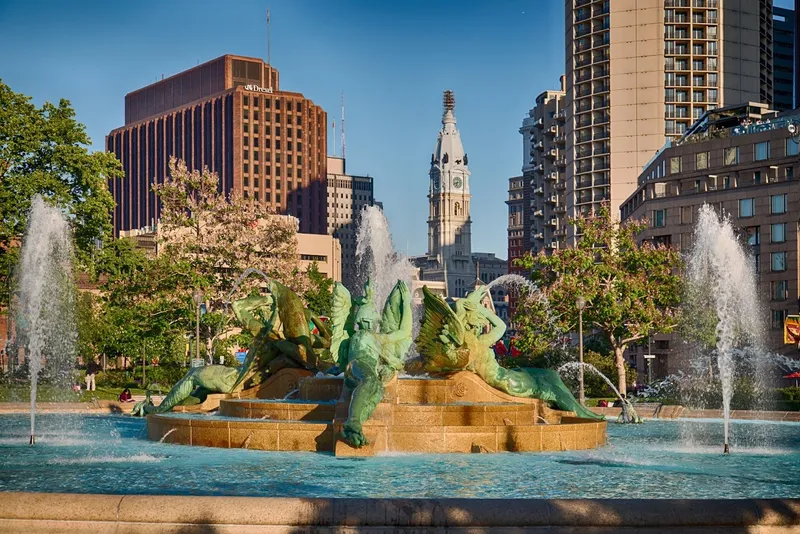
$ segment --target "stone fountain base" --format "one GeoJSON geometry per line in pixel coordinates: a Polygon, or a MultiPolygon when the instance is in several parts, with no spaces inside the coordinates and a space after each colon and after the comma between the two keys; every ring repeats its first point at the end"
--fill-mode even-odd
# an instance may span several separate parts
{"type": "MultiPolygon", "coordinates": [[[[540,400],[513,397],[492,388],[472,372],[460,372],[439,378],[397,378],[387,385],[384,398],[363,430],[370,444],[358,450],[337,438],[347,415],[350,393],[343,390],[343,378],[302,376],[308,372],[292,369],[281,371],[263,385],[243,392],[237,396],[224,395],[205,402],[218,405],[218,414],[226,418],[189,417],[166,414],[147,415],[148,439],[188,445],[280,451],[307,451],[332,452],[337,456],[369,456],[392,452],[409,453],[530,452],[589,449],[606,445],[606,423],[574,417],[575,413],[553,410],[540,400]],[[298,399],[282,400],[282,396],[296,388],[298,399]]],[[[200,410],[203,404],[192,408],[200,410]]]]}

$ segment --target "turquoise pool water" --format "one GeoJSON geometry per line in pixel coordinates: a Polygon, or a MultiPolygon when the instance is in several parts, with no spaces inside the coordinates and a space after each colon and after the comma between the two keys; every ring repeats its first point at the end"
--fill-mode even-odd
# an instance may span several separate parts
{"type": "Polygon", "coordinates": [[[0,490],[45,492],[334,497],[600,498],[761,498],[800,497],[800,423],[732,422],[732,455],[721,455],[722,421],[716,420],[650,421],[643,425],[608,425],[609,446],[598,450],[540,454],[400,455],[361,459],[338,459],[329,455],[310,453],[282,453],[191,447],[156,443],[140,438],[145,421],[126,416],[38,415],[37,446],[28,446],[29,418],[25,415],[0,415],[0,490]]]}

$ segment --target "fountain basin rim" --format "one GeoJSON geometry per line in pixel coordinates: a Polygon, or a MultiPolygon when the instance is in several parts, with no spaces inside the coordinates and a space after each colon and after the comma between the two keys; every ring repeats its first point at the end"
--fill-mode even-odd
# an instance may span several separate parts
{"type": "Polygon", "coordinates": [[[496,499],[347,499],[205,496],[80,494],[18,492],[0,492],[4,506],[0,508],[0,530],[32,531],[57,525],[62,532],[112,531],[116,528],[149,527],[174,528],[179,525],[219,525],[221,532],[232,532],[244,525],[296,527],[402,527],[551,527],[550,532],[565,532],[572,527],[603,527],[602,533],[623,527],[675,528],[686,527],[714,530],[761,526],[788,527],[779,531],[789,531],[800,521],[800,499],[496,499]]]}

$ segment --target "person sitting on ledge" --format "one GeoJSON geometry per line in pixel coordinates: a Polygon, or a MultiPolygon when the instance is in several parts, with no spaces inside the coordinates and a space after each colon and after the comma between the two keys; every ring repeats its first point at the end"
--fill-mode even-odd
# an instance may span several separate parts
{"type": "Polygon", "coordinates": [[[121,394],[119,396],[119,401],[122,402],[132,402],[132,396],[131,392],[129,388],[125,388],[121,394]]]}

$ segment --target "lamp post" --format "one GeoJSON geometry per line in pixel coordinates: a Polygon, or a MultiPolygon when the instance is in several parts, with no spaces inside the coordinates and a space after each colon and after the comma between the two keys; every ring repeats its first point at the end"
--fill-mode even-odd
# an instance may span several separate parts
{"type": "Polygon", "coordinates": [[[203,296],[202,292],[197,288],[194,289],[192,297],[195,305],[196,313],[196,322],[195,341],[196,349],[195,353],[196,355],[196,359],[199,360],[199,356],[200,352],[199,348],[200,336],[200,307],[202,302],[203,296]]]}
{"type": "Polygon", "coordinates": [[[579,312],[579,391],[579,401],[581,405],[585,405],[584,386],[583,348],[582,314],[586,304],[586,301],[584,297],[580,296],[576,300],[576,306],[579,312]]]}

